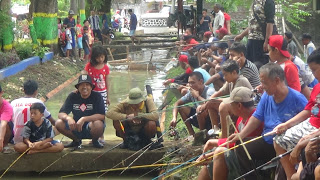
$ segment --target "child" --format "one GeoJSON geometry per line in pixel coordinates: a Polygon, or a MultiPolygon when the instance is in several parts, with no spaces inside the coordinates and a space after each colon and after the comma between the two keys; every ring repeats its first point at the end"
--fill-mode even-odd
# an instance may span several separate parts
{"type": "Polygon", "coordinates": [[[14,148],[17,152],[21,153],[25,152],[29,147],[30,149],[28,153],[29,154],[31,154],[43,152],[61,152],[64,148],[63,144],[53,140],[54,134],[52,126],[49,120],[45,118],[44,117],[44,113],[45,107],[43,104],[39,103],[33,103],[30,108],[30,115],[31,121],[27,121],[24,126],[24,128],[22,132],[23,142],[20,142],[15,145],[14,148]]]}
{"type": "Polygon", "coordinates": [[[271,62],[275,62],[280,65],[283,69],[285,73],[285,77],[286,83],[290,88],[294,89],[299,92],[301,92],[301,89],[299,77],[298,70],[296,66],[290,59],[291,55],[290,54],[287,50],[287,42],[282,35],[273,35],[269,37],[269,44],[268,48],[269,52],[269,57],[271,62]]]}
{"type": "Polygon", "coordinates": [[[77,39],[77,43],[79,51],[78,50],[79,56],[80,58],[81,56],[81,49],[83,49],[82,38],[82,33],[81,31],[82,27],[80,23],[80,19],[81,20],[79,16],[77,18],[76,31],[77,39]]]}
{"type": "Polygon", "coordinates": [[[66,33],[66,38],[67,42],[66,47],[66,57],[69,58],[70,53],[72,49],[72,39],[71,28],[71,24],[69,23],[67,24],[66,33]]]}
{"type": "Polygon", "coordinates": [[[307,33],[304,33],[302,36],[302,42],[304,46],[304,57],[307,59],[311,53],[315,50],[316,50],[316,48],[312,41],[311,42],[312,38],[311,35],[307,33]]]}
{"type": "Polygon", "coordinates": [[[84,59],[87,63],[89,60],[90,48],[89,41],[88,28],[89,27],[85,26],[83,28],[82,42],[84,51],[84,59]]]}
{"type": "MultiPolygon", "coordinates": [[[[109,72],[109,68],[107,64],[107,53],[105,49],[101,46],[96,46],[92,48],[92,53],[90,62],[85,66],[84,73],[90,75],[93,80],[94,87],[93,91],[95,91],[101,93],[105,106],[105,111],[109,110],[108,109],[108,105],[110,104],[108,97],[108,93],[109,83],[108,78],[109,72]]],[[[104,144],[104,136],[100,137],[99,142],[104,144]]]]}

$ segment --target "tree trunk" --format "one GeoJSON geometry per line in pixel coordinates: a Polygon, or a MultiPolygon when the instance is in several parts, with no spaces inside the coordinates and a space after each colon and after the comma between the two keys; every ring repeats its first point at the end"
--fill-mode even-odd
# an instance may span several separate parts
{"type": "Polygon", "coordinates": [[[83,22],[86,18],[85,11],[85,0],[79,0],[79,9],[80,15],[81,23],[83,26],[83,22]]]}
{"type": "Polygon", "coordinates": [[[58,39],[57,18],[57,4],[58,6],[57,0],[34,0],[32,6],[34,7],[33,18],[33,22],[36,33],[37,39],[42,45],[50,47],[54,52],[57,52],[58,48],[58,39]]]}
{"type": "Polygon", "coordinates": [[[70,10],[73,10],[76,16],[77,15],[79,14],[78,11],[78,1],[76,0],[70,0],[70,10]]]}
{"type": "MultiPolygon", "coordinates": [[[[14,38],[13,27],[13,23],[11,23],[11,18],[7,18],[9,19],[6,21],[10,21],[6,24],[6,26],[1,28],[2,30],[1,35],[2,33],[2,37],[0,37],[0,49],[4,51],[8,51],[12,49],[12,46],[14,38]]],[[[1,0],[0,3],[0,10],[5,12],[6,13],[10,16],[11,16],[10,8],[11,6],[11,0],[1,0]]]]}

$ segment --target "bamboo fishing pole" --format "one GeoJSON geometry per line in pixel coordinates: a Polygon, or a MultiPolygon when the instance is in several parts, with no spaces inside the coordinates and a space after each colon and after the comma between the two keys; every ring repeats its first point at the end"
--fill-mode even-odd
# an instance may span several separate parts
{"type": "Polygon", "coordinates": [[[208,159],[212,158],[219,155],[231,150],[235,149],[246,144],[250,143],[254,141],[262,138],[266,136],[274,135],[277,132],[272,131],[270,132],[269,132],[265,134],[260,136],[247,141],[242,144],[243,143],[233,146],[235,147],[230,148],[218,153],[211,156],[206,159],[204,159],[198,162],[196,162],[190,165],[180,169],[177,171],[169,175],[164,177],[165,179],[181,171],[190,167],[192,167],[201,163],[207,160],[208,159]]]}
{"type": "Polygon", "coordinates": [[[0,180],[12,166],[25,154],[31,149],[30,147],[28,148],[19,156],[18,157],[17,159],[10,164],[8,168],[4,171],[0,177],[0,180]]]}

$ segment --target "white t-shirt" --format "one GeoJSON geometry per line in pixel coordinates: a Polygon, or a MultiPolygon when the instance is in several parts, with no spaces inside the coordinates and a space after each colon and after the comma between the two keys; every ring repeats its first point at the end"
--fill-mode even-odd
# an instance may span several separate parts
{"type": "Polygon", "coordinates": [[[224,19],[225,21],[224,15],[220,9],[219,12],[215,14],[215,16],[213,26],[213,32],[216,38],[217,36],[216,30],[218,30],[219,26],[224,27],[224,19]]]}
{"type": "MultiPolygon", "coordinates": [[[[13,107],[13,122],[14,126],[13,129],[14,133],[14,137],[13,139],[15,144],[23,141],[23,137],[21,135],[23,128],[25,123],[30,120],[30,106],[34,103],[44,103],[40,100],[35,98],[28,98],[24,97],[22,98],[16,99],[11,102],[11,106],[13,107]]],[[[44,115],[47,119],[51,117],[51,114],[45,108],[44,115]]]]}

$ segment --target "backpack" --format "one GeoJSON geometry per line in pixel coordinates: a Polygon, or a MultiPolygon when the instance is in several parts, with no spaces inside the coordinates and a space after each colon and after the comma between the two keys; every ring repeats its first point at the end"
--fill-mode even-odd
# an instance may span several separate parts
{"type": "Polygon", "coordinates": [[[66,32],[66,31],[62,32],[61,31],[60,38],[60,45],[63,47],[65,47],[67,43],[66,32]]]}

